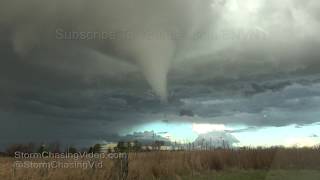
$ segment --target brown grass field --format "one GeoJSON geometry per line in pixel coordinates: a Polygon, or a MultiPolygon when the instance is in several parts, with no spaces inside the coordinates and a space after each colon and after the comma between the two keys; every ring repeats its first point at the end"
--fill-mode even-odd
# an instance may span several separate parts
{"type": "MultiPolygon", "coordinates": [[[[19,168],[12,166],[17,159],[9,157],[4,157],[0,158],[0,180],[98,180],[111,180],[115,179],[142,180],[151,180],[155,179],[172,180],[212,179],[221,180],[258,180],[262,179],[271,180],[283,180],[287,179],[300,180],[320,180],[320,148],[289,148],[291,149],[279,148],[257,149],[244,148],[235,150],[231,149],[222,149],[207,151],[187,151],[165,152],[149,152],[129,153],[128,164],[128,170],[125,176],[121,178],[123,171],[123,165],[120,160],[103,159],[103,168],[89,168],[87,169],[79,168],[19,168]]],[[[32,160],[35,162],[42,162],[42,159],[32,160]]],[[[47,163],[52,159],[46,159],[47,163]]],[[[63,160],[66,161],[75,161],[73,160],[63,160]]],[[[83,159],[78,161],[85,161],[83,159]]]]}

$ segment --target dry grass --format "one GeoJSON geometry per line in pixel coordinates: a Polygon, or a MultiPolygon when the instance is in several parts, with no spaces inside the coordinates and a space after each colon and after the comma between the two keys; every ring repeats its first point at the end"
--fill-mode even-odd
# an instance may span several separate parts
{"type": "Polygon", "coordinates": [[[178,176],[183,176],[187,175],[192,176],[205,172],[229,170],[231,169],[246,170],[259,170],[282,169],[307,169],[320,170],[320,149],[294,149],[273,148],[267,149],[248,149],[234,150],[223,149],[211,151],[173,152],[155,152],[131,154],[129,164],[129,177],[133,179],[137,177],[137,179],[145,177],[154,178],[178,176]]]}
{"type": "MultiPolygon", "coordinates": [[[[128,179],[146,180],[155,179],[183,179],[186,177],[197,177],[202,174],[211,173],[217,173],[226,172],[234,170],[243,170],[247,171],[256,170],[262,171],[275,170],[304,170],[320,170],[320,149],[294,149],[296,148],[288,149],[279,148],[263,149],[248,149],[229,150],[225,149],[210,151],[191,151],[169,152],[153,152],[131,153],[129,156],[129,166],[128,179]]],[[[120,169],[118,160],[103,160],[103,169],[50,169],[42,168],[38,169],[22,168],[13,168],[12,165],[15,159],[2,157],[0,160],[0,179],[3,180],[44,180],[88,180],[92,179],[97,180],[118,179],[119,169],[120,169]]]]}

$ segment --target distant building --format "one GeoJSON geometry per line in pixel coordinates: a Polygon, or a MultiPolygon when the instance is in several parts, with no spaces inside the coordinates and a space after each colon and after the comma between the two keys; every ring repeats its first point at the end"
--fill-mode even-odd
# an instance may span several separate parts
{"type": "Polygon", "coordinates": [[[108,143],[104,145],[102,145],[101,152],[115,152],[115,150],[117,147],[118,143],[113,142],[109,142],[111,143],[108,143]]]}
{"type": "Polygon", "coordinates": [[[146,146],[142,146],[141,148],[143,151],[156,150],[165,151],[169,151],[174,150],[174,147],[173,146],[169,146],[165,145],[159,147],[159,150],[158,147],[153,146],[149,145],[144,145],[146,146]]]}
{"type": "Polygon", "coordinates": [[[153,150],[153,146],[145,145],[140,148],[145,151],[152,150],[153,150]]]}
{"type": "Polygon", "coordinates": [[[160,149],[162,151],[169,151],[173,150],[173,147],[171,146],[161,146],[160,149]]]}

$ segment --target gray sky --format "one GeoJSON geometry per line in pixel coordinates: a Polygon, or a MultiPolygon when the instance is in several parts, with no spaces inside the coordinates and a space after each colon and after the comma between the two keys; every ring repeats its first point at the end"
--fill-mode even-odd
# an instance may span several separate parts
{"type": "Polygon", "coordinates": [[[237,124],[260,127],[275,126],[284,126],[292,124],[304,125],[319,122],[320,102],[320,33],[320,3],[315,0],[300,1],[296,0],[277,1],[273,0],[238,0],[215,1],[171,0],[153,1],[147,0],[123,1],[109,0],[104,1],[92,0],[55,0],[51,1],[35,0],[26,1],[18,0],[0,1],[0,144],[24,141],[58,141],[80,143],[90,143],[99,139],[113,139],[119,131],[138,125],[162,119],[183,122],[237,124]],[[180,109],[191,109],[196,116],[192,118],[184,118],[179,116],[180,109]],[[71,32],[78,33],[83,32],[84,37],[69,38],[71,32]],[[98,36],[92,39],[93,32],[98,36]]]}

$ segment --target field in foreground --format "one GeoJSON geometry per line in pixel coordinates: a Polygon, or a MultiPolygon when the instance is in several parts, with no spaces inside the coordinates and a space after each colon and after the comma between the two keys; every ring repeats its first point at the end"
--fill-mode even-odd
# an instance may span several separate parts
{"type": "Polygon", "coordinates": [[[320,178],[320,171],[314,170],[236,170],[230,171],[231,170],[227,171],[217,172],[211,173],[204,173],[200,175],[194,176],[190,176],[181,178],[181,179],[186,180],[319,180],[320,178]]]}
{"type": "MultiPolygon", "coordinates": [[[[26,161],[24,160],[5,157],[0,158],[0,180],[13,180],[17,179],[22,180],[90,180],[109,180],[117,179],[150,180],[154,179],[173,180],[175,179],[180,180],[206,179],[215,180],[281,180],[285,179],[300,180],[320,180],[320,152],[319,148],[307,149],[296,149],[272,148],[270,149],[240,149],[236,150],[228,149],[224,149],[209,151],[194,151],[190,152],[186,151],[174,152],[148,152],[130,153],[128,161],[119,160],[101,159],[89,160],[91,162],[102,162],[103,168],[89,168],[28,168],[14,167],[13,164],[17,161],[26,161]]],[[[59,161],[64,162],[87,162],[88,159],[81,159],[77,160],[71,159],[58,160],[54,159],[34,159],[31,161],[40,163],[45,162],[59,161]]]]}

